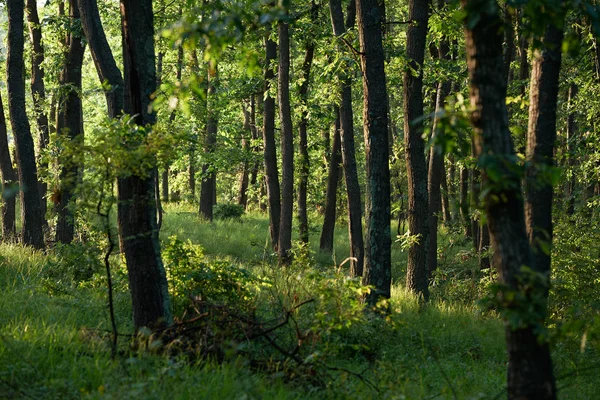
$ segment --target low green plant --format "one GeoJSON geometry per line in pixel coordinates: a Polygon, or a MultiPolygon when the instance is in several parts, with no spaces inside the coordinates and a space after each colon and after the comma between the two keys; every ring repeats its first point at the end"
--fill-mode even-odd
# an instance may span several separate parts
{"type": "Polygon", "coordinates": [[[240,220],[244,213],[244,209],[243,205],[232,203],[224,203],[215,205],[213,210],[213,214],[216,219],[225,220],[229,219],[234,220],[240,220]]]}

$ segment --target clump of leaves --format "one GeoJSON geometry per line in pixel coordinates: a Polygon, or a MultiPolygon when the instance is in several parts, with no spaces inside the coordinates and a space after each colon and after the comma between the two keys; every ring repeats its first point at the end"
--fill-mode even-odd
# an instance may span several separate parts
{"type": "Polygon", "coordinates": [[[233,203],[222,203],[224,204],[219,204],[215,206],[213,210],[213,214],[216,219],[225,220],[240,220],[244,213],[244,207],[241,205],[233,203]]]}

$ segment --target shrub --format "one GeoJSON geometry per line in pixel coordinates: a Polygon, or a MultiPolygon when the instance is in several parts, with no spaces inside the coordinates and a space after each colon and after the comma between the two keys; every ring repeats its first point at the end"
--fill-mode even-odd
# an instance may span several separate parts
{"type": "Polygon", "coordinates": [[[214,207],[213,215],[216,219],[225,220],[229,219],[234,220],[239,220],[244,213],[244,207],[241,205],[233,203],[222,203],[224,204],[219,204],[214,207]]]}

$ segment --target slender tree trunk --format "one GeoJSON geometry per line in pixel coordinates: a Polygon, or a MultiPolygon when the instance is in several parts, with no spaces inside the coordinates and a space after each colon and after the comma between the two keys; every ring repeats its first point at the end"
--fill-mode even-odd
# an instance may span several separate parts
{"type": "Polygon", "coordinates": [[[411,23],[408,28],[407,35],[407,55],[411,70],[407,70],[404,74],[404,125],[409,196],[408,209],[408,222],[410,234],[418,237],[418,242],[409,247],[407,271],[407,288],[412,291],[421,295],[426,299],[429,297],[427,261],[427,257],[430,238],[428,226],[428,219],[427,166],[424,153],[424,142],[422,138],[423,128],[423,107],[422,86],[423,74],[422,67],[424,59],[427,32],[428,28],[428,0],[409,0],[409,19],[411,23]],[[412,72],[417,70],[417,76],[412,72]]]}
{"type": "MultiPolygon", "coordinates": [[[[207,115],[206,134],[204,152],[207,155],[213,154],[216,143],[218,127],[218,111],[215,104],[216,88],[216,81],[218,78],[217,64],[210,64],[208,70],[207,107],[207,115]]],[[[205,162],[202,167],[202,176],[199,213],[205,220],[213,221],[213,207],[215,202],[216,188],[216,179],[215,172],[212,170],[213,166],[209,163],[205,162]]]]}
{"type": "MultiPolygon", "coordinates": [[[[37,9],[37,2],[34,0],[26,0],[26,9],[30,38],[32,44],[31,57],[32,70],[31,77],[31,88],[37,125],[39,133],[39,143],[40,153],[45,150],[49,142],[49,126],[48,117],[45,110],[45,95],[44,72],[42,66],[44,63],[44,49],[42,41],[42,32],[37,9]]],[[[39,191],[41,206],[41,211],[44,225],[47,226],[47,222],[45,218],[47,207],[47,184],[40,178],[39,185],[39,191]]],[[[39,164],[42,169],[47,169],[47,162],[43,161],[39,164]]]]}
{"type": "MultiPolygon", "coordinates": [[[[155,218],[156,214],[154,196],[154,175],[151,169],[149,176],[132,175],[118,179],[118,219],[120,236],[128,270],[129,284],[132,300],[134,324],[136,328],[145,326],[153,328],[170,324],[172,320],[166,275],[161,257],[155,218]]],[[[152,0],[121,0],[125,92],[124,111],[134,117],[135,123],[142,126],[155,123],[155,115],[150,113],[151,97],[156,88],[156,74],[154,58],[154,32],[152,0]]]]}
{"type": "MultiPolygon", "coordinates": [[[[437,268],[437,242],[438,216],[442,208],[442,196],[441,189],[442,179],[445,175],[444,166],[444,154],[442,146],[438,144],[443,137],[443,130],[439,128],[439,117],[436,117],[433,122],[432,133],[433,144],[430,149],[428,176],[427,182],[428,186],[428,198],[429,202],[428,209],[428,227],[430,238],[427,259],[427,270],[430,276],[437,268]]],[[[438,83],[437,96],[435,110],[436,115],[439,115],[444,108],[446,98],[449,94],[451,89],[451,81],[447,79],[443,79],[438,83]]],[[[446,38],[442,38],[438,47],[438,52],[437,56],[439,60],[449,60],[449,43],[446,38]]],[[[438,3],[439,8],[443,8],[444,2],[443,0],[438,3]]]]}
{"type": "Polygon", "coordinates": [[[552,214],[553,192],[553,183],[547,176],[548,169],[554,167],[554,146],[556,139],[556,116],[562,48],[563,34],[562,28],[551,25],[546,30],[543,40],[544,49],[537,49],[534,54],[530,91],[530,102],[526,157],[529,162],[526,171],[525,187],[526,191],[525,214],[528,238],[533,251],[533,263],[536,271],[542,274],[549,289],[551,262],[550,250],[553,234],[552,214]]]}
{"type": "MultiPolygon", "coordinates": [[[[348,219],[348,227],[350,243],[350,255],[351,259],[350,276],[362,276],[364,263],[364,247],[362,227],[361,189],[359,184],[355,153],[354,133],[352,99],[352,84],[350,74],[344,73],[340,76],[341,84],[341,103],[340,108],[341,148],[347,197],[348,219]]],[[[329,0],[330,11],[334,35],[341,37],[347,32],[344,24],[341,0],[329,0]]],[[[347,18],[346,27],[354,24],[356,10],[351,7],[356,5],[355,1],[350,1],[347,12],[347,18]]],[[[342,51],[342,45],[338,43],[338,50],[342,51]]]]}
{"type": "Polygon", "coordinates": [[[274,250],[278,249],[280,222],[281,205],[280,198],[280,189],[277,165],[277,158],[275,142],[275,99],[269,95],[271,82],[275,76],[272,65],[277,56],[277,46],[275,42],[266,37],[266,56],[265,63],[264,90],[265,96],[263,108],[263,131],[264,153],[265,180],[269,213],[271,244],[274,250]]]}
{"type": "Polygon", "coordinates": [[[244,160],[242,164],[242,168],[238,186],[238,190],[237,203],[246,209],[248,199],[247,192],[249,181],[249,165],[248,156],[251,150],[249,140],[251,136],[251,112],[246,108],[245,104],[242,104],[242,111],[244,120],[241,140],[243,155],[244,153],[244,160]]]}
{"type": "Polygon", "coordinates": [[[519,37],[518,39],[519,53],[519,68],[518,79],[522,81],[521,86],[521,94],[524,95],[526,90],[527,85],[525,82],[529,76],[529,69],[528,56],[529,40],[527,37],[524,25],[524,20],[522,15],[523,11],[519,11],[517,16],[517,20],[518,24],[517,29],[519,37]]]}
{"type": "MultiPolygon", "coordinates": [[[[302,65],[302,83],[300,87],[299,93],[301,104],[301,114],[299,126],[299,156],[300,176],[298,188],[298,209],[299,231],[299,238],[302,243],[308,243],[309,237],[308,227],[307,200],[308,180],[310,172],[310,167],[307,136],[308,116],[308,91],[310,79],[310,73],[314,54],[315,42],[311,37],[307,39],[304,61],[302,65]]],[[[318,16],[318,8],[315,2],[311,1],[311,13],[312,23],[315,24],[318,16]]]]}
{"type": "MultiPolygon", "coordinates": [[[[289,26],[287,22],[279,21],[278,25],[279,41],[278,95],[281,126],[282,177],[281,184],[281,201],[278,255],[279,265],[286,265],[291,263],[291,236],[292,234],[294,182],[294,152],[293,135],[290,104],[289,81],[290,57],[289,34],[289,26]]],[[[287,14],[289,12],[290,0],[280,0],[281,5],[287,14]]]]}
{"type": "Polygon", "coordinates": [[[505,17],[504,18],[504,41],[505,39],[504,56],[503,60],[504,62],[504,75],[508,85],[511,80],[511,64],[514,59],[515,55],[515,41],[514,34],[515,30],[514,25],[513,26],[515,17],[514,12],[508,4],[505,4],[503,12],[505,17]]]}
{"type": "Polygon", "coordinates": [[[442,212],[443,220],[445,224],[449,224],[452,220],[452,216],[449,198],[449,187],[447,181],[446,172],[442,164],[441,183],[441,188],[442,212]]]}
{"type": "Polygon", "coordinates": [[[340,118],[339,111],[336,106],[336,117],[333,136],[333,144],[332,153],[330,159],[329,171],[327,179],[326,200],[324,215],[324,220],[320,238],[320,250],[331,253],[333,250],[334,235],[336,216],[337,193],[338,183],[340,175],[341,158],[340,123],[340,118]]]}
{"type": "Polygon", "coordinates": [[[499,8],[495,2],[487,1],[484,8],[473,0],[463,0],[463,5],[467,10],[471,7],[477,7],[477,20],[467,24],[465,31],[468,65],[471,89],[471,103],[475,111],[470,115],[474,128],[476,153],[483,167],[484,201],[491,239],[495,252],[495,263],[499,269],[501,281],[506,287],[502,300],[508,309],[517,310],[533,307],[532,314],[516,327],[506,320],[506,338],[509,358],[508,367],[508,399],[556,399],[556,392],[548,343],[539,340],[537,328],[544,325],[545,303],[538,297],[544,295],[545,287],[519,283],[524,279],[528,279],[523,266],[533,267],[533,260],[526,232],[520,184],[521,178],[510,165],[516,159],[508,125],[508,115],[505,102],[506,92],[506,81],[503,74],[502,21],[499,8]]]}
{"type": "Polygon", "coordinates": [[[469,180],[469,169],[467,166],[463,165],[460,170],[459,183],[459,198],[460,216],[464,227],[465,237],[467,238],[471,238],[472,234],[471,224],[470,219],[468,190],[469,180]]]}
{"type": "Polygon", "coordinates": [[[570,171],[570,176],[567,185],[566,195],[567,213],[570,216],[574,214],[575,207],[575,176],[573,172],[574,163],[575,159],[575,155],[577,128],[576,113],[574,105],[574,99],[577,95],[578,91],[578,85],[572,82],[569,87],[568,96],[568,107],[569,111],[567,125],[567,166],[570,171]]]}
{"type": "Polygon", "coordinates": [[[44,248],[43,221],[38,185],[37,171],[33,140],[31,134],[29,122],[26,112],[25,98],[24,65],[23,55],[24,45],[24,0],[7,0],[8,16],[7,51],[7,80],[9,113],[15,145],[19,180],[21,188],[20,196],[21,200],[22,234],[23,243],[40,249],[44,248]]]}
{"type": "MultiPolygon", "coordinates": [[[[251,135],[252,139],[255,144],[252,148],[253,155],[252,159],[256,159],[255,155],[260,152],[260,147],[256,143],[259,139],[259,131],[257,127],[256,114],[256,105],[255,94],[252,94],[250,101],[250,123],[251,135]]],[[[255,187],[257,182],[258,175],[260,164],[261,163],[257,160],[253,162],[252,169],[250,175],[250,186],[255,187]]]]}
{"type": "Polygon", "coordinates": [[[389,153],[388,134],[386,77],[384,67],[385,59],[382,42],[382,32],[383,16],[377,0],[357,0],[356,4],[363,79],[364,110],[363,115],[365,143],[367,189],[366,194],[367,204],[365,213],[366,226],[365,257],[363,283],[375,287],[365,298],[370,305],[374,305],[381,298],[389,298],[391,289],[391,243],[390,220],[390,177],[388,157],[389,153]]]}
{"type": "MultiPolygon", "coordinates": [[[[478,165],[474,165],[471,169],[469,182],[470,190],[470,207],[475,210],[479,207],[480,187],[480,173],[478,165]]],[[[470,215],[470,221],[473,247],[476,252],[479,252],[480,228],[480,220],[474,215],[470,215]]],[[[476,158],[476,151],[474,142],[472,140],[472,156],[476,158]]]]}
{"type": "MultiPolygon", "coordinates": [[[[57,118],[57,133],[62,136],[73,145],[78,146],[83,145],[83,115],[82,104],[80,96],[82,80],[82,66],[85,46],[79,33],[70,32],[67,38],[67,49],[64,66],[59,78],[59,84],[63,88],[64,98],[59,99],[57,118]]],[[[56,228],[56,242],[71,243],[74,237],[75,219],[74,207],[76,202],[75,190],[82,167],[74,157],[67,155],[61,157],[60,186],[60,200],[57,206],[58,216],[56,228]]],[[[79,10],[75,0],[69,0],[70,8],[70,16],[74,21],[79,19],[79,10]]]]}
{"type": "Polygon", "coordinates": [[[7,242],[12,241],[16,236],[16,225],[15,221],[16,205],[16,194],[18,190],[18,184],[17,177],[13,168],[8,142],[6,121],[1,96],[0,99],[0,171],[2,178],[2,204],[1,208],[2,220],[2,241],[7,242]]]}

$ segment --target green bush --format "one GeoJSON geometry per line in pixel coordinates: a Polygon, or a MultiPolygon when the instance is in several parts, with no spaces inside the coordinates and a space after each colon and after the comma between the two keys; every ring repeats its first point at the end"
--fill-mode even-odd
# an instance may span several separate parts
{"type": "Polygon", "coordinates": [[[225,220],[230,219],[235,220],[239,220],[243,216],[244,212],[244,207],[241,205],[233,203],[222,203],[224,204],[219,204],[214,207],[213,214],[216,219],[225,220]]]}

